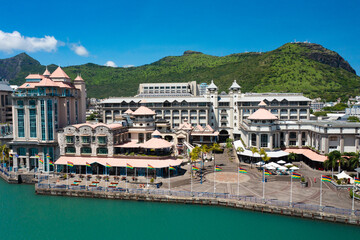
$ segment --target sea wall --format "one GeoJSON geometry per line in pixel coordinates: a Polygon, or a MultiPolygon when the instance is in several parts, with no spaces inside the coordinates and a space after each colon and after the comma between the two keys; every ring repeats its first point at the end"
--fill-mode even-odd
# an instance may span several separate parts
{"type": "Polygon", "coordinates": [[[90,191],[82,190],[60,189],[54,189],[38,188],[36,183],[35,188],[36,194],[43,195],[63,196],[74,197],[101,198],[105,199],[124,200],[147,201],[153,202],[172,203],[207,205],[223,206],[266,213],[270,213],[289,216],[319,220],[356,225],[360,226],[360,220],[359,216],[351,215],[343,215],[327,213],[316,211],[305,210],[281,206],[275,206],[259,203],[247,202],[231,199],[227,199],[188,197],[183,197],[167,195],[138,194],[122,192],[112,192],[90,191]]]}

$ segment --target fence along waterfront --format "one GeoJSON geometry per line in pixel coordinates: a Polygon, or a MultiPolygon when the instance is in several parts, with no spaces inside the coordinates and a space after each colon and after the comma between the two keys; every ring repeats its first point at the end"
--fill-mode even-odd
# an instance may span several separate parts
{"type": "MultiPolygon", "coordinates": [[[[95,187],[77,186],[64,185],[48,184],[39,183],[37,188],[44,189],[60,189],[79,190],[83,190],[92,192],[96,191],[101,192],[115,192],[135,194],[147,194],[160,196],[160,195],[164,196],[169,195],[177,197],[188,197],[207,198],[226,199],[230,199],[252,203],[265,204],[271,206],[286,207],[290,207],[302,210],[316,211],[320,211],[326,213],[344,215],[348,216],[352,214],[352,210],[350,209],[339,208],[328,206],[324,206],[308,204],[300,203],[291,203],[288,201],[283,201],[271,199],[266,199],[250,196],[234,195],[226,193],[198,192],[185,191],[181,191],[154,189],[136,189],[130,188],[126,189],[122,188],[95,187]]],[[[360,217],[360,210],[354,211],[354,215],[360,217]]]]}

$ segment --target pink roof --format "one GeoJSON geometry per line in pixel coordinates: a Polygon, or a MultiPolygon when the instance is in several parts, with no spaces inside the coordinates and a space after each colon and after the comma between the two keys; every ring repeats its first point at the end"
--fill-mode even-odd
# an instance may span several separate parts
{"type": "Polygon", "coordinates": [[[206,128],[205,126],[204,131],[209,131],[213,132],[214,131],[212,127],[210,125],[206,125],[206,128]]]}
{"type": "Polygon", "coordinates": [[[130,109],[131,108],[127,109],[124,113],[128,114],[132,114],[134,112],[130,109]]]}
{"type": "Polygon", "coordinates": [[[139,148],[140,146],[141,145],[136,142],[138,141],[129,141],[131,142],[127,142],[123,144],[118,145],[114,145],[114,147],[127,148],[139,148]]]}
{"type": "Polygon", "coordinates": [[[158,149],[169,148],[173,146],[173,143],[172,143],[160,138],[152,138],[140,146],[143,148],[150,149],[158,149]]]}
{"type": "Polygon", "coordinates": [[[46,77],[44,77],[38,84],[38,86],[53,87],[59,87],[59,85],[57,83],[46,77]]]}
{"type": "Polygon", "coordinates": [[[51,75],[46,66],[46,69],[43,74],[45,76],[50,76],[51,75]]]}
{"type": "Polygon", "coordinates": [[[143,99],[138,103],[147,103],[147,100],[143,99]]]}
{"type": "Polygon", "coordinates": [[[30,74],[24,79],[41,79],[45,76],[39,74],[30,74]]]}
{"type": "Polygon", "coordinates": [[[80,81],[84,81],[81,76],[82,75],[77,75],[77,77],[73,80],[80,81]]]}
{"type": "Polygon", "coordinates": [[[278,118],[270,112],[267,110],[263,108],[261,108],[259,109],[248,117],[248,119],[253,120],[277,120],[278,118]]]}
{"type": "Polygon", "coordinates": [[[82,123],[80,124],[79,124],[71,125],[76,128],[79,128],[83,126],[88,126],[94,129],[97,127],[102,127],[100,126],[106,127],[112,129],[121,128],[122,126],[122,124],[116,123],[109,124],[99,123],[94,124],[86,123],[82,123]]]}
{"type": "Polygon", "coordinates": [[[321,162],[325,162],[323,161],[327,160],[327,157],[323,155],[321,155],[309,149],[286,149],[283,151],[290,153],[301,154],[305,156],[311,160],[314,161],[321,162]]]}
{"type": "Polygon", "coordinates": [[[80,165],[85,166],[87,161],[89,164],[98,163],[104,166],[108,163],[113,167],[126,167],[127,163],[134,167],[139,168],[147,168],[149,164],[155,168],[165,168],[171,166],[178,166],[182,163],[183,159],[165,159],[159,160],[153,159],[155,160],[149,159],[136,159],[114,158],[106,157],[102,158],[92,157],[85,157],[62,156],[54,163],[57,165],[66,165],[68,161],[72,162],[75,165],[80,165]]]}
{"type": "Polygon", "coordinates": [[[154,136],[158,136],[162,134],[157,130],[156,130],[150,135],[154,136]]]}
{"type": "Polygon", "coordinates": [[[139,107],[134,113],[133,111],[133,115],[156,115],[156,113],[152,110],[144,106],[139,107]]]}
{"type": "Polygon", "coordinates": [[[257,105],[260,106],[264,106],[264,107],[268,105],[263,101],[262,101],[257,105]]]}
{"type": "Polygon", "coordinates": [[[204,129],[201,125],[197,125],[194,129],[193,131],[197,132],[198,131],[202,131],[200,132],[204,131],[204,129]]]}
{"type": "Polygon", "coordinates": [[[50,78],[65,78],[70,79],[68,75],[64,72],[60,66],[50,75],[50,78]]]}
{"type": "Polygon", "coordinates": [[[38,86],[39,83],[37,82],[28,82],[27,84],[27,82],[23,84],[19,87],[19,89],[23,89],[36,88],[34,87],[38,86]]]}
{"type": "Polygon", "coordinates": [[[186,120],[188,119],[184,119],[184,122],[181,124],[180,125],[178,128],[179,130],[182,129],[187,130],[191,130],[193,128],[191,124],[186,120]]]}

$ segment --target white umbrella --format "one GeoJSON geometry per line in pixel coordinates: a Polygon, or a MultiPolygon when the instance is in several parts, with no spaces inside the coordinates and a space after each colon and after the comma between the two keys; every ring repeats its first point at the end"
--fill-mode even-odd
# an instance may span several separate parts
{"type": "Polygon", "coordinates": [[[270,166],[272,166],[276,168],[280,167],[282,166],[274,162],[271,162],[267,164],[270,166]]]}
{"type": "Polygon", "coordinates": [[[259,166],[264,165],[264,162],[257,162],[255,165],[259,166]]]}
{"type": "Polygon", "coordinates": [[[288,163],[286,163],[285,166],[292,166],[294,164],[288,163]]]}
{"type": "Polygon", "coordinates": [[[267,166],[266,168],[269,170],[275,170],[276,168],[272,166],[267,166]]]}
{"type": "Polygon", "coordinates": [[[287,167],[282,166],[277,169],[279,170],[287,170],[287,167]]]}
{"type": "Polygon", "coordinates": [[[283,160],[280,160],[276,162],[279,164],[283,164],[287,163],[283,160]]]}
{"type": "Polygon", "coordinates": [[[293,170],[299,170],[299,168],[295,166],[294,166],[289,169],[293,170]]]}

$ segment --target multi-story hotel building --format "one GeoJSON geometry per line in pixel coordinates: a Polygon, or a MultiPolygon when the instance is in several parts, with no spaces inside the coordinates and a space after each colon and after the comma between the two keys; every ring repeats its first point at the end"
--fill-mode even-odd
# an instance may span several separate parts
{"type": "Polygon", "coordinates": [[[4,80],[1,80],[0,83],[0,123],[7,123],[11,124],[12,122],[12,115],[11,96],[13,90],[10,86],[8,82],[4,80]]]}
{"type": "MultiPolygon", "coordinates": [[[[219,131],[219,139],[221,142],[230,136],[235,139],[239,139],[241,135],[241,124],[253,113],[258,109],[258,104],[263,100],[266,104],[270,112],[276,116],[280,120],[306,120],[310,119],[310,106],[311,100],[298,93],[241,93],[241,88],[235,80],[229,88],[229,93],[218,93],[218,88],[213,82],[207,86],[206,93],[202,96],[197,96],[188,92],[186,96],[183,96],[177,92],[162,94],[158,92],[150,92],[144,93],[144,85],[139,90],[139,94],[134,97],[121,97],[111,98],[104,100],[100,103],[104,123],[111,123],[117,120],[115,119],[129,109],[134,110],[141,105],[148,107],[156,113],[156,119],[163,119],[167,120],[172,128],[178,128],[186,118],[193,127],[199,125],[205,128],[207,124],[212,128],[219,131]]],[[[169,86],[171,90],[171,84],[167,84],[162,86],[169,86]]]]}
{"type": "Polygon", "coordinates": [[[55,159],[59,156],[58,147],[57,131],[62,128],[68,125],[81,123],[85,122],[86,106],[86,96],[85,83],[81,76],[76,77],[74,81],[59,67],[51,74],[47,69],[42,75],[36,74],[31,74],[26,77],[26,82],[17,89],[12,95],[13,129],[13,140],[10,144],[13,152],[13,167],[16,169],[24,169],[29,172],[36,167],[44,171],[48,171],[49,167],[48,163],[50,159],[55,159]],[[38,166],[38,156],[45,161],[38,166]]]}

